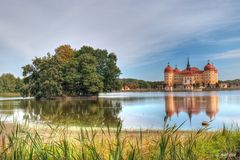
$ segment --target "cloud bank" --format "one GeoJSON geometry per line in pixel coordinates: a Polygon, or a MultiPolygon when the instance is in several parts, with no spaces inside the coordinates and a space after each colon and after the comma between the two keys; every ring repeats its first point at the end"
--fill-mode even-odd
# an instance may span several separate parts
{"type": "Polygon", "coordinates": [[[213,55],[211,59],[216,60],[221,60],[230,59],[234,59],[238,58],[236,59],[240,58],[240,49],[235,49],[237,50],[232,50],[224,52],[218,53],[213,55]]]}
{"type": "MultiPolygon", "coordinates": [[[[115,1],[107,0],[103,1],[95,0],[73,0],[69,1],[63,0],[45,0],[39,1],[23,0],[21,1],[14,0],[10,1],[0,1],[0,47],[0,54],[8,59],[13,61],[15,57],[20,57],[21,61],[17,62],[16,67],[28,63],[35,56],[40,56],[44,55],[48,52],[53,52],[58,45],[66,43],[71,44],[73,48],[78,48],[84,45],[90,45],[97,48],[105,48],[117,54],[119,61],[119,65],[123,69],[123,73],[127,72],[128,68],[140,66],[167,59],[173,49],[177,48],[196,39],[206,38],[209,33],[217,31],[229,26],[239,23],[239,15],[240,3],[237,1],[225,1],[221,0],[213,1],[208,0],[196,1],[191,0],[147,1],[131,0],[115,1]]],[[[7,62],[1,62],[0,69],[8,65],[7,62]]],[[[236,53],[227,53],[231,55],[236,53]]]]}

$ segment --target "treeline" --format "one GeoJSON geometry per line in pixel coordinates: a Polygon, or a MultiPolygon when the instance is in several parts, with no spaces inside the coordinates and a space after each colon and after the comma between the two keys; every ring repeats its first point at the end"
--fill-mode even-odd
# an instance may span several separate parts
{"type": "Polygon", "coordinates": [[[21,91],[21,87],[22,89],[23,84],[22,80],[20,78],[16,77],[13,74],[7,73],[0,75],[0,93],[20,93],[21,91]]]}
{"type": "Polygon", "coordinates": [[[240,84],[240,79],[234,79],[236,80],[231,80],[219,81],[219,83],[225,83],[232,84],[237,85],[235,84],[240,84]]]}
{"type": "Polygon", "coordinates": [[[231,80],[219,81],[219,83],[226,83],[227,84],[229,88],[237,88],[235,87],[239,88],[240,86],[240,79],[234,79],[236,80],[231,80]]]}
{"type": "Polygon", "coordinates": [[[33,59],[32,64],[29,64],[23,67],[23,79],[24,85],[22,90],[23,95],[27,96],[31,95],[37,98],[47,98],[59,96],[73,96],[92,95],[96,95],[100,92],[110,92],[113,90],[120,90],[121,85],[118,79],[121,72],[117,65],[117,56],[113,53],[109,53],[107,50],[97,49],[88,46],[84,46],[79,49],[72,49],[70,45],[62,45],[55,49],[55,52],[52,56],[49,52],[45,57],[37,57],[33,59]]]}
{"type": "Polygon", "coordinates": [[[128,88],[133,90],[138,89],[162,89],[162,88],[164,84],[164,82],[162,81],[147,81],[135,79],[129,78],[125,78],[120,80],[121,81],[122,89],[126,89],[128,88]]]}

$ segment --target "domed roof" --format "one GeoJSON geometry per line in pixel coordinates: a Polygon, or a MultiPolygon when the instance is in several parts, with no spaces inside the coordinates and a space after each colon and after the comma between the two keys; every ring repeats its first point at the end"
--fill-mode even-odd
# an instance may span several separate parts
{"type": "Polygon", "coordinates": [[[204,68],[205,72],[206,70],[210,70],[214,69],[214,66],[213,65],[208,63],[204,68]]]}
{"type": "Polygon", "coordinates": [[[166,73],[173,72],[173,68],[171,67],[169,63],[168,64],[168,65],[164,70],[165,73],[168,72],[166,73]]]}
{"type": "Polygon", "coordinates": [[[208,63],[204,68],[204,71],[208,71],[212,70],[213,71],[217,71],[217,70],[213,64],[212,63],[211,65],[209,60],[208,63]]]}

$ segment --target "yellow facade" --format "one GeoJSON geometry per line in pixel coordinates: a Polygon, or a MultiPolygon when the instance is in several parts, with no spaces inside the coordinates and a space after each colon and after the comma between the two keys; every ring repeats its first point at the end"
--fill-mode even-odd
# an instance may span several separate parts
{"type": "Polygon", "coordinates": [[[189,60],[187,66],[184,70],[180,71],[176,65],[175,69],[173,69],[170,65],[170,64],[165,68],[164,73],[164,78],[165,86],[168,88],[179,86],[188,89],[198,88],[202,86],[204,87],[206,86],[211,87],[215,87],[218,82],[218,72],[214,65],[209,62],[208,63],[204,68],[204,70],[200,70],[196,67],[190,67],[190,65],[189,60]]]}

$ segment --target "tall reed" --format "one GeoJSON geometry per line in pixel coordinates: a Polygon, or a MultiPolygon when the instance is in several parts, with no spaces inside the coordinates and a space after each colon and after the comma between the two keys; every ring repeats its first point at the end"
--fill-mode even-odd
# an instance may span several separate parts
{"type": "Polygon", "coordinates": [[[79,128],[79,130],[73,130],[56,126],[49,125],[49,128],[36,129],[15,123],[9,129],[9,125],[4,122],[0,122],[0,159],[19,160],[73,160],[92,160],[124,160],[122,159],[135,160],[153,159],[162,160],[177,160],[214,159],[225,159],[230,157],[237,158],[236,154],[240,146],[240,133],[239,129],[228,129],[224,126],[222,130],[212,132],[208,131],[208,128],[202,128],[196,131],[180,131],[180,129],[183,124],[179,126],[171,126],[166,123],[161,131],[123,131],[120,122],[116,128],[110,128],[110,127],[99,129],[89,129],[79,128]]]}

